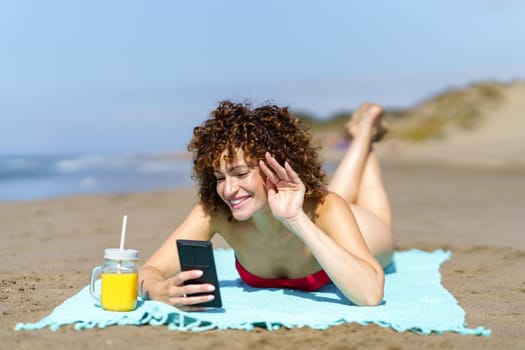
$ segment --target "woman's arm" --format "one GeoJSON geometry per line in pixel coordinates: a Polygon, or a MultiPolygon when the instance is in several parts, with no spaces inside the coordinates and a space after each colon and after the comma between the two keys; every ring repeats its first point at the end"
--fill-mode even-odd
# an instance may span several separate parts
{"type": "Polygon", "coordinates": [[[315,224],[303,210],[305,188],[300,178],[286,161],[283,167],[268,152],[265,157],[266,163],[260,160],[259,165],[266,176],[266,186],[268,190],[268,199],[273,215],[304,241],[321,266],[341,291],[353,302],[359,305],[376,305],[380,303],[383,297],[384,287],[384,273],[381,267],[370,251],[362,236],[354,216],[345,200],[334,193],[329,193],[316,211],[317,218],[315,224]]]}
{"type": "Polygon", "coordinates": [[[345,200],[334,193],[329,193],[316,213],[315,223],[302,211],[296,217],[286,220],[286,224],[297,236],[303,240],[322,267],[339,289],[353,302],[358,305],[366,305],[370,306],[377,305],[382,301],[384,290],[384,273],[382,268],[370,251],[361,234],[355,218],[345,200]]]}
{"type": "Polygon", "coordinates": [[[184,281],[195,279],[201,276],[202,272],[198,270],[194,270],[182,272],[180,270],[176,239],[208,240],[212,238],[211,217],[205,213],[201,205],[196,205],[188,215],[181,225],[175,230],[155,253],[150,257],[140,269],[139,274],[139,292],[142,297],[146,299],[159,300],[172,305],[189,305],[206,302],[213,299],[213,295],[209,295],[186,297],[186,295],[197,293],[208,293],[213,291],[213,285],[207,284],[198,284],[184,285],[184,281]]]}

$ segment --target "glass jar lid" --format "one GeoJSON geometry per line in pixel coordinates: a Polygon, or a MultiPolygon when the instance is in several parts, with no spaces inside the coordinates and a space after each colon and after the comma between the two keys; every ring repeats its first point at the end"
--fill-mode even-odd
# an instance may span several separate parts
{"type": "Polygon", "coordinates": [[[104,257],[105,259],[120,260],[137,260],[138,258],[138,251],[133,249],[127,249],[121,250],[118,248],[107,248],[109,249],[105,249],[105,253],[104,257]]]}

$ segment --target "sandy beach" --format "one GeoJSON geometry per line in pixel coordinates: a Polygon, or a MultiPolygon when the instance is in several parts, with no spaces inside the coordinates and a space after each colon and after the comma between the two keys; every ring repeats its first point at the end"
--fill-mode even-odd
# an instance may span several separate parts
{"type": "MultiPolygon", "coordinates": [[[[56,332],[48,330],[17,332],[12,329],[17,322],[35,322],[50,313],[53,308],[88,284],[92,267],[101,264],[104,248],[118,246],[122,214],[128,213],[127,247],[139,249],[142,260],[150,255],[172,231],[190,209],[195,199],[193,188],[150,193],[91,195],[32,201],[0,202],[0,275],[0,349],[98,349],[107,346],[118,349],[195,349],[225,348],[232,349],[358,349],[521,349],[525,347],[525,241],[522,237],[525,227],[525,167],[522,161],[524,136],[522,127],[520,134],[513,134],[513,146],[497,154],[491,142],[487,147],[479,140],[477,149],[468,143],[468,152],[455,152],[454,162],[447,162],[441,157],[443,150],[461,149],[461,145],[451,141],[449,145],[429,146],[424,157],[421,152],[380,150],[384,180],[392,202],[397,250],[416,248],[430,251],[439,248],[452,250],[452,258],[441,267],[443,286],[452,293],[466,312],[466,322],[470,328],[482,326],[493,330],[490,337],[464,336],[452,333],[426,336],[373,326],[350,324],[332,327],[327,330],[293,329],[242,331],[211,331],[200,333],[170,331],[165,327],[113,327],[80,331],[65,327],[56,332]],[[476,150],[477,159],[471,156],[472,148],[476,150]],[[515,144],[519,141],[523,142],[519,150],[515,144]]],[[[215,247],[224,247],[224,242],[216,238],[215,247]]]]}
{"type": "MultiPolygon", "coordinates": [[[[17,322],[35,322],[47,314],[56,306],[88,283],[91,268],[101,263],[104,248],[118,245],[121,214],[129,213],[128,246],[138,248],[143,258],[152,253],[190,208],[194,195],[191,189],[155,193],[85,196],[29,202],[9,202],[0,204],[1,260],[0,324],[1,348],[12,349],[18,348],[65,349],[78,344],[87,349],[94,349],[110,344],[117,348],[140,349],[153,344],[160,349],[182,349],[190,346],[195,349],[222,348],[243,349],[253,347],[264,349],[327,348],[422,348],[459,349],[522,348],[525,319],[525,244],[521,236],[524,227],[525,169],[463,168],[431,163],[384,162],[384,176],[392,199],[398,249],[420,248],[426,250],[444,248],[453,251],[452,259],[442,266],[443,284],[456,298],[467,314],[467,323],[470,327],[483,326],[494,331],[490,337],[463,336],[454,334],[424,336],[412,333],[401,333],[375,326],[344,325],[321,331],[308,329],[239,331],[211,331],[197,334],[168,331],[166,327],[114,327],[77,332],[66,326],[56,333],[49,330],[16,332],[12,329],[17,322]]],[[[215,246],[224,245],[218,239],[215,246]]]]}

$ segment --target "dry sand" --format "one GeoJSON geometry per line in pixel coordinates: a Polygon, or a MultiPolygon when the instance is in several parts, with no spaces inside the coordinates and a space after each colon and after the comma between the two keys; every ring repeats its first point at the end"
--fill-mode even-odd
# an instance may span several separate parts
{"type": "MultiPolygon", "coordinates": [[[[522,237],[525,227],[525,166],[518,160],[523,154],[523,127],[520,132],[508,130],[515,137],[511,152],[490,153],[496,138],[482,139],[463,146],[450,141],[460,155],[451,147],[439,146],[458,157],[452,162],[439,157],[439,152],[429,146],[426,157],[418,151],[411,154],[407,147],[381,150],[386,185],[392,201],[398,250],[416,248],[427,250],[439,248],[451,249],[453,256],[441,269],[444,285],[457,299],[466,312],[468,327],[484,326],[493,330],[491,337],[463,336],[451,333],[424,336],[409,332],[401,333],[375,326],[343,325],[323,331],[309,329],[237,331],[212,331],[199,333],[168,331],[167,327],[114,327],[81,331],[65,327],[56,332],[48,330],[16,332],[12,329],[17,322],[35,322],[50,313],[52,309],[88,283],[92,267],[101,264],[104,248],[118,246],[122,213],[129,214],[127,246],[139,249],[143,258],[149,256],[162,242],[187,213],[195,197],[192,189],[155,193],[85,196],[27,202],[0,202],[0,314],[0,349],[68,349],[72,348],[98,349],[108,345],[122,349],[207,349],[211,348],[310,349],[521,349],[525,348],[525,243],[522,237]],[[501,159],[497,164],[489,159],[501,159]]],[[[523,111],[520,106],[507,106],[508,110],[523,111]]],[[[472,140],[480,135],[471,134],[472,140]]],[[[224,245],[218,239],[216,245],[224,245]]]]}

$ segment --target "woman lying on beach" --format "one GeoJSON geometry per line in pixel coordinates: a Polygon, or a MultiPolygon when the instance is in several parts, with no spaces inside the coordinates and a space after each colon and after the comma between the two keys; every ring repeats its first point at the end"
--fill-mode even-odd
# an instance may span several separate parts
{"type": "Polygon", "coordinates": [[[381,178],[379,163],[371,145],[384,134],[383,109],[377,104],[363,104],[353,115],[347,126],[351,144],[328,185],[324,181],[325,175],[320,163],[316,147],[312,145],[311,135],[298,118],[294,118],[286,108],[270,105],[253,108],[248,104],[237,104],[223,100],[207,121],[194,129],[194,135],[188,147],[193,154],[194,174],[199,186],[199,201],[180,225],[158,250],[148,259],[140,270],[140,292],[142,297],[162,301],[181,308],[213,300],[213,284],[195,284],[183,285],[185,281],[199,278],[203,272],[196,270],[180,272],[176,239],[209,240],[218,232],[234,250],[237,270],[244,281],[254,287],[292,288],[313,291],[332,281],[350,301],[357,305],[377,305],[382,301],[384,289],[384,267],[390,263],[393,250],[390,206],[381,178]]]}

